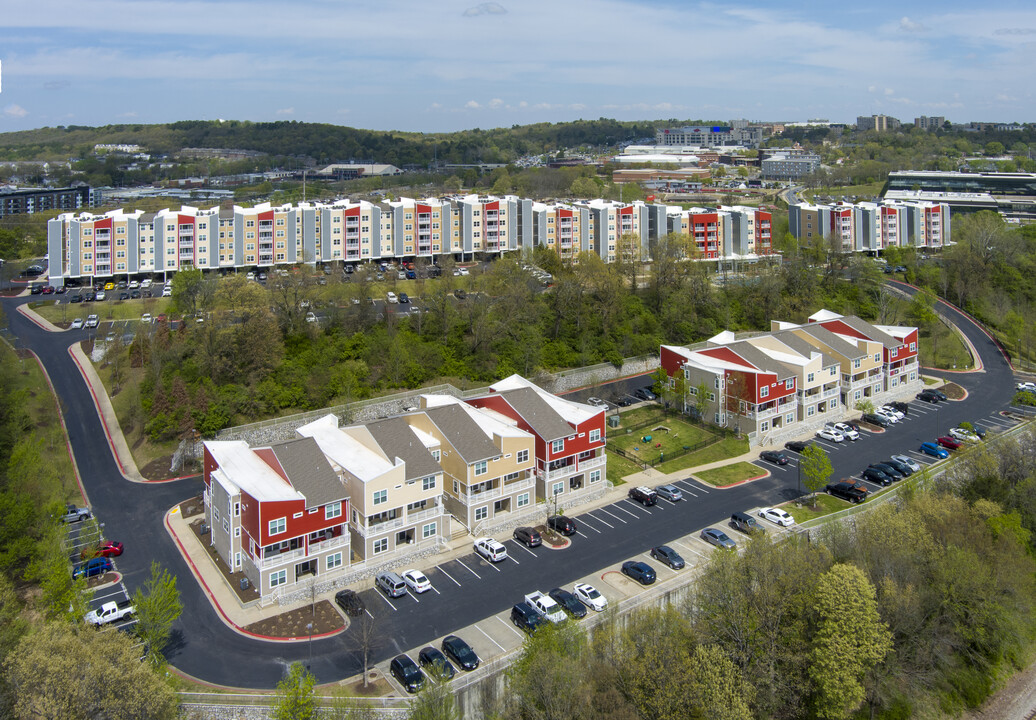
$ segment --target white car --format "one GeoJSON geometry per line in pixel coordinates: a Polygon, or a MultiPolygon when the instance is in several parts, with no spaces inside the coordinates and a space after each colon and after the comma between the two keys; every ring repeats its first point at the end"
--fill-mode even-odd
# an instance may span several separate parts
{"type": "Polygon", "coordinates": [[[962,428],[951,428],[948,433],[951,437],[957,440],[967,442],[979,442],[980,438],[973,433],[962,428]]]}
{"type": "Polygon", "coordinates": [[[835,430],[841,433],[846,439],[854,441],[860,439],[860,433],[848,424],[844,423],[836,423],[831,427],[835,430]]]}
{"type": "Polygon", "coordinates": [[[789,527],[795,523],[794,519],[790,514],[783,510],[778,508],[763,508],[757,513],[760,517],[782,527],[789,527]]]}
{"type": "Polygon", "coordinates": [[[608,604],[607,599],[595,588],[592,585],[584,583],[576,583],[573,589],[574,595],[585,605],[598,612],[605,610],[608,604]]]}
{"type": "Polygon", "coordinates": [[[431,583],[423,573],[415,569],[411,569],[402,573],[402,578],[410,590],[415,593],[420,594],[425,592],[431,589],[431,583]]]}
{"type": "Polygon", "coordinates": [[[468,276],[470,271],[466,268],[462,267],[460,268],[459,269],[459,274],[462,276],[468,276]]]}
{"type": "Polygon", "coordinates": [[[317,316],[311,311],[306,313],[305,320],[308,323],[316,323],[318,320],[317,316]]]}
{"type": "Polygon", "coordinates": [[[844,437],[842,433],[832,428],[828,428],[824,427],[816,432],[816,437],[828,440],[836,443],[840,443],[844,441],[844,437]]]}
{"type": "Polygon", "coordinates": [[[499,542],[492,538],[486,537],[475,540],[474,548],[477,553],[486,559],[492,562],[500,562],[507,559],[507,552],[505,547],[499,542]]]}
{"type": "Polygon", "coordinates": [[[75,318],[70,325],[70,329],[78,329],[83,328],[84,322],[82,318],[75,318]]]}
{"type": "Polygon", "coordinates": [[[162,293],[162,297],[171,297],[172,293],[172,288],[167,286],[165,288],[164,286],[162,293]]]}
{"type": "Polygon", "coordinates": [[[141,322],[148,323],[152,323],[153,321],[152,315],[150,313],[146,313],[141,316],[141,322]]]}
{"type": "Polygon", "coordinates": [[[880,408],[875,410],[875,414],[886,419],[890,424],[897,424],[901,419],[893,412],[888,411],[884,408],[880,408]]]}
{"type": "Polygon", "coordinates": [[[99,323],[99,319],[98,315],[94,314],[90,314],[87,318],[84,327],[87,328],[94,328],[98,327],[99,323]]]}
{"type": "Polygon", "coordinates": [[[898,420],[902,420],[906,418],[906,414],[899,410],[889,405],[881,406],[881,411],[894,415],[898,420]]]}
{"type": "Polygon", "coordinates": [[[591,397],[587,399],[587,404],[596,407],[607,407],[607,402],[600,398],[596,397],[591,397]]]}
{"type": "Polygon", "coordinates": [[[138,281],[134,280],[129,283],[128,288],[131,290],[140,288],[140,284],[138,281]]]}
{"type": "Polygon", "coordinates": [[[102,301],[106,299],[106,293],[104,290],[100,290],[96,292],[95,299],[97,301],[102,301]]]}
{"type": "Polygon", "coordinates": [[[393,304],[398,303],[398,298],[394,292],[387,292],[386,297],[388,302],[393,304]]]}
{"type": "Polygon", "coordinates": [[[921,468],[920,464],[908,456],[902,455],[894,455],[890,458],[905,465],[913,472],[919,472],[921,468]]]}
{"type": "Polygon", "coordinates": [[[1018,383],[1016,387],[1017,391],[1036,392],[1036,382],[1023,381],[1018,383]]]}

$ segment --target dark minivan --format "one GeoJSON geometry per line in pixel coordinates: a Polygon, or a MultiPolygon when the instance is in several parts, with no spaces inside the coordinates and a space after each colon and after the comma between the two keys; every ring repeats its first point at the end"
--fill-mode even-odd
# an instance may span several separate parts
{"type": "Polygon", "coordinates": [[[416,663],[408,655],[404,654],[396,657],[390,662],[390,672],[400,683],[405,688],[407,692],[415,693],[424,687],[425,676],[416,663]]]}
{"type": "Polygon", "coordinates": [[[539,533],[533,527],[517,527],[513,533],[513,538],[531,548],[540,546],[542,543],[542,539],[539,533]]]}

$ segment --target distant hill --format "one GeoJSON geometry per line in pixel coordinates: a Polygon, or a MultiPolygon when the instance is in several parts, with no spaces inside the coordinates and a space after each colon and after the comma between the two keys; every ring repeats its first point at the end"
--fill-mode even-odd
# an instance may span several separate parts
{"type": "Polygon", "coordinates": [[[327,124],[290,121],[266,123],[239,121],[189,121],[151,125],[63,126],[0,134],[0,160],[59,160],[90,155],[95,144],[134,144],[144,146],[154,154],[172,154],[186,147],[236,148],[266,152],[272,155],[307,157],[321,163],[352,160],[385,162],[399,166],[426,166],[434,160],[452,163],[505,163],[527,154],[538,154],[582,146],[599,147],[654,136],[655,128],[679,124],[674,120],[629,122],[601,119],[561,123],[545,123],[488,130],[474,129],[450,133],[430,134],[366,130],[327,124]]]}

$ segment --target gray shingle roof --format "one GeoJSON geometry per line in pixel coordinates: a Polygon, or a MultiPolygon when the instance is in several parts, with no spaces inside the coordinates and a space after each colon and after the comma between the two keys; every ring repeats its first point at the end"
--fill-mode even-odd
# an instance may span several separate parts
{"type": "Polygon", "coordinates": [[[405,420],[397,417],[366,423],[365,427],[387,456],[391,459],[398,457],[406,463],[406,479],[409,480],[437,474],[441,472],[439,464],[432,458],[431,453],[405,420]]]}
{"type": "Polygon", "coordinates": [[[499,393],[528,424],[537,435],[547,442],[571,436],[575,431],[559,414],[550,407],[536,391],[531,388],[520,388],[499,393]]]}
{"type": "Polygon", "coordinates": [[[273,444],[270,448],[287,475],[291,485],[306,497],[307,507],[316,507],[340,500],[347,500],[349,495],[314,439],[306,437],[273,444]]]}
{"type": "Polygon", "coordinates": [[[773,337],[804,357],[811,357],[812,352],[820,352],[822,356],[822,367],[827,367],[838,364],[838,360],[833,356],[810,344],[790,330],[786,330],[773,333],[773,337]]]}
{"type": "Polygon", "coordinates": [[[856,316],[847,316],[840,319],[844,323],[859,332],[872,341],[880,342],[886,349],[893,350],[903,345],[902,342],[884,332],[867,322],[856,316]]]}
{"type": "Polygon", "coordinates": [[[804,332],[812,336],[829,347],[834,352],[850,359],[862,358],[867,354],[858,348],[855,344],[849,343],[834,333],[819,325],[812,323],[800,327],[792,332],[804,332]]]}
{"type": "Polygon", "coordinates": [[[746,360],[759,369],[776,374],[779,380],[783,380],[796,376],[796,371],[790,366],[771,357],[746,341],[740,341],[727,346],[746,360]]]}
{"type": "Polygon", "coordinates": [[[440,407],[429,408],[424,411],[467,464],[499,457],[501,452],[463,408],[455,405],[448,405],[440,407]]]}

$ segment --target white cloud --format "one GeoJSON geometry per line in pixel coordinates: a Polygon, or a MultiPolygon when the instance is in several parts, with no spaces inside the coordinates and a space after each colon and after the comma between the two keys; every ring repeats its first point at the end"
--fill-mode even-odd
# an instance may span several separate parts
{"type": "Polygon", "coordinates": [[[503,107],[505,103],[501,99],[497,98],[493,98],[488,102],[488,107],[492,109],[499,109],[503,107]]]}
{"type": "Polygon", "coordinates": [[[998,93],[993,98],[999,102],[1014,102],[1018,100],[1018,98],[1004,93],[998,93]]]}
{"type": "Polygon", "coordinates": [[[480,109],[480,104],[473,100],[469,100],[464,107],[468,109],[480,109]]]}
{"type": "Polygon", "coordinates": [[[885,88],[884,91],[884,95],[887,96],[891,96],[895,93],[894,89],[889,88],[885,88]]]}
{"type": "Polygon", "coordinates": [[[582,103],[573,103],[568,106],[570,110],[579,111],[586,109],[586,105],[582,103]]]}
{"type": "Polygon", "coordinates": [[[4,107],[4,115],[17,118],[23,118],[28,115],[28,111],[20,105],[14,104],[4,107]]]}
{"type": "Polygon", "coordinates": [[[918,33],[919,32],[927,32],[929,29],[919,22],[912,21],[909,17],[902,17],[899,24],[899,29],[904,32],[918,33]]]}
{"type": "Polygon", "coordinates": [[[484,15],[499,15],[506,14],[507,10],[499,4],[494,2],[486,2],[467,9],[462,14],[463,16],[470,17],[484,15]]]}
{"type": "Polygon", "coordinates": [[[287,116],[294,115],[295,111],[295,107],[287,107],[289,108],[284,108],[276,110],[276,115],[287,116]]]}

